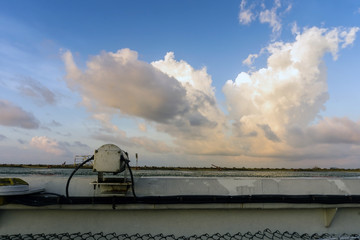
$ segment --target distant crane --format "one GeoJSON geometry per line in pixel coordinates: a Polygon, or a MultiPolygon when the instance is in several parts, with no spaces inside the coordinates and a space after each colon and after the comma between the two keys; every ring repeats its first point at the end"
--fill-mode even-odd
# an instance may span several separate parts
{"type": "Polygon", "coordinates": [[[215,168],[221,171],[223,169],[221,167],[213,164],[211,164],[212,168],[215,168]]]}

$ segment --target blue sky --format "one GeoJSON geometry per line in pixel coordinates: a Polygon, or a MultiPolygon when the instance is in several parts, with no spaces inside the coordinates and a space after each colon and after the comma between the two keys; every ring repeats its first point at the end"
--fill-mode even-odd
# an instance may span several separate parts
{"type": "Polygon", "coordinates": [[[106,143],[112,143],[129,152],[131,160],[139,152],[139,165],[176,166],[208,166],[215,165],[231,167],[337,167],[360,168],[360,113],[358,109],[359,96],[360,56],[359,32],[360,24],[360,3],[355,1],[282,1],[241,1],[75,1],[1,1],[0,9],[0,163],[55,163],[71,162],[76,154],[92,154],[95,149],[106,143]]]}

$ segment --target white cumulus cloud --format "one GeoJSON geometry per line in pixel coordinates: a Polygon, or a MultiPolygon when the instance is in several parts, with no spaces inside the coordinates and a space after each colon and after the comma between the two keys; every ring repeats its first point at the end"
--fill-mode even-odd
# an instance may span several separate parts
{"type": "Polygon", "coordinates": [[[61,155],[65,154],[66,152],[57,141],[49,138],[45,136],[36,136],[32,138],[30,142],[30,146],[34,147],[42,151],[53,154],[58,156],[61,155]]]}
{"type": "MultiPolygon", "coordinates": [[[[254,158],[264,157],[273,158],[287,158],[308,159],[315,156],[320,156],[325,147],[317,148],[315,146],[334,143],[357,144],[358,136],[356,131],[350,136],[351,130],[359,125],[350,121],[332,119],[312,125],[324,108],[328,95],[326,66],[323,60],[325,53],[331,53],[335,61],[341,48],[352,44],[356,36],[357,28],[339,28],[327,29],[315,27],[296,31],[294,42],[274,42],[259,52],[268,55],[266,67],[248,72],[240,72],[235,80],[228,80],[222,89],[226,98],[227,113],[222,112],[217,103],[211,77],[206,68],[196,69],[184,60],[176,60],[174,52],[168,52],[163,59],[149,63],[139,60],[136,52],[128,49],[121,49],[115,53],[104,52],[89,59],[85,70],[80,70],[73,61],[71,52],[66,52],[63,57],[67,68],[67,82],[70,87],[81,94],[85,106],[93,113],[93,117],[101,122],[103,127],[101,133],[93,134],[96,139],[109,140],[131,147],[141,147],[149,152],[173,152],[200,155],[244,156],[254,158]],[[113,116],[119,116],[119,112],[125,115],[143,119],[157,131],[171,136],[172,142],[168,143],[155,138],[127,136],[126,130],[110,122],[113,116]],[[330,127],[336,127],[338,135],[329,134],[330,127]],[[306,147],[306,152],[299,150],[306,147]],[[318,133],[314,137],[311,133],[318,133]],[[311,146],[305,143],[312,142],[311,146]]],[[[249,64],[259,55],[255,54],[248,57],[249,64]]],[[[145,133],[146,127],[141,123],[138,128],[145,133]]]]}
{"type": "Polygon", "coordinates": [[[245,25],[249,24],[258,18],[261,23],[269,23],[275,38],[281,31],[282,27],[282,23],[281,19],[282,15],[290,11],[292,7],[290,3],[283,7],[280,0],[274,0],[271,8],[267,7],[264,2],[258,1],[251,1],[250,6],[246,0],[242,0],[240,5],[239,20],[240,23],[245,25]]]}
{"type": "Polygon", "coordinates": [[[259,55],[257,54],[249,54],[248,56],[242,63],[248,66],[251,66],[256,58],[258,58],[259,55]]]}
{"type": "Polygon", "coordinates": [[[266,49],[270,55],[267,60],[267,67],[248,73],[241,72],[236,80],[227,82],[223,88],[227,101],[229,116],[234,121],[233,130],[238,136],[247,137],[254,152],[258,150],[256,146],[265,139],[274,149],[277,142],[279,146],[284,144],[290,128],[305,128],[318,116],[328,98],[326,67],[322,59],[326,53],[330,52],[336,60],[341,44],[351,44],[355,39],[354,34],[357,28],[345,29],[337,28],[330,30],[313,27],[309,29],[305,29],[303,33],[297,35],[295,41],[290,43],[276,42],[269,45],[266,49]]]}
{"type": "Polygon", "coordinates": [[[240,6],[239,18],[239,22],[242,24],[248,24],[252,22],[255,18],[256,17],[252,11],[252,6],[248,7],[245,5],[247,5],[247,1],[246,0],[242,0],[240,6]]]}
{"type": "Polygon", "coordinates": [[[282,27],[281,21],[279,16],[278,15],[277,11],[281,6],[280,0],[275,0],[273,8],[269,10],[270,9],[266,9],[260,12],[259,19],[261,23],[269,23],[272,29],[272,32],[280,32],[282,27]]]}
{"type": "Polygon", "coordinates": [[[356,37],[356,34],[360,29],[359,27],[355,27],[351,28],[348,32],[346,31],[344,31],[340,34],[344,37],[344,41],[342,45],[342,48],[344,48],[353,43],[356,37]]]}

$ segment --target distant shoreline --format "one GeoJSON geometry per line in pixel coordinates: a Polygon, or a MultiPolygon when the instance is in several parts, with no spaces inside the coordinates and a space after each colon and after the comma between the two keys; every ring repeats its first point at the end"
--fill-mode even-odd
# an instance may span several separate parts
{"type": "MultiPolygon", "coordinates": [[[[295,168],[297,169],[291,168],[247,168],[243,167],[239,168],[235,167],[231,168],[225,167],[220,167],[216,168],[212,167],[168,167],[146,166],[140,166],[138,167],[132,166],[132,169],[143,170],[163,170],[186,171],[281,171],[312,172],[324,172],[328,171],[337,172],[360,172],[360,169],[353,169],[331,168],[320,168],[316,167],[312,168],[295,168]]],[[[71,168],[69,169],[76,168],[74,164],[61,165],[45,164],[0,164],[0,168],[3,167],[26,168],[38,168],[61,169],[66,169],[71,168]]],[[[90,169],[93,167],[90,165],[86,165],[82,167],[85,168],[90,169]]]]}

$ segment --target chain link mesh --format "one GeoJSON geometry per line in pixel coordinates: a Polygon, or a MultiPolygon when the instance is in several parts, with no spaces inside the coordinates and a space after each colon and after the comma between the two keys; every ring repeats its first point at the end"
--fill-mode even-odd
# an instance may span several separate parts
{"type": "Polygon", "coordinates": [[[267,229],[265,230],[254,233],[248,232],[243,234],[239,233],[233,235],[229,233],[223,234],[218,233],[210,235],[210,234],[195,235],[189,236],[181,236],[177,237],[173,235],[167,235],[159,234],[155,235],[147,234],[142,235],[138,234],[128,235],[129,234],[103,233],[79,233],[43,234],[22,234],[4,235],[0,235],[0,240],[56,240],[111,240],[301,240],[319,239],[334,240],[360,240],[360,234],[343,234],[339,235],[326,233],[322,234],[318,234],[316,233],[311,235],[307,234],[300,234],[296,232],[291,233],[287,232],[273,231],[267,229]]]}

